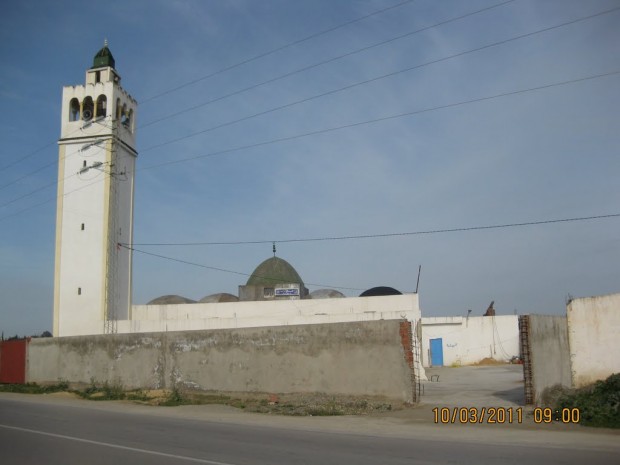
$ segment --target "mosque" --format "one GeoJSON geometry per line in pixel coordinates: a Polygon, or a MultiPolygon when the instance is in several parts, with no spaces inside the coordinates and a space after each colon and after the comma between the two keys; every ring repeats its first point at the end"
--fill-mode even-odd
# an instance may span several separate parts
{"type": "Polygon", "coordinates": [[[238,295],[219,293],[206,296],[197,302],[181,296],[163,295],[144,305],[133,305],[131,301],[132,269],[132,250],[122,244],[133,244],[134,175],[137,156],[136,143],[137,102],[121,85],[121,77],[116,68],[113,56],[106,42],[94,57],[93,64],[86,72],[85,85],[64,86],[62,95],[61,136],[59,142],[58,196],[56,225],[53,336],[67,336],[262,327],[396,319],[410,321],[414,328],[414,339],[418,340],[421,315],[417,293],[403,294],[390,287],[377,287],[364,292],[358,297],[346,297],[335,289],[322,289],[309,292],[299,274],[292,265],[275,254],[258,265],[245,284],[239,286],[238,295]]]}

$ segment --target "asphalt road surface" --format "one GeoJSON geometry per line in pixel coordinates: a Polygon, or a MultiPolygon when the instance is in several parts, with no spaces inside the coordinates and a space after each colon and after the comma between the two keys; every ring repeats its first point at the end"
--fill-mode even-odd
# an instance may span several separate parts
{"type": "Polygon", "coordinates": [[[0,398],[0,455],[3,464],[86,465],[160,464],[175,465],[196,463],[220,465],[331,464],[477,464],[620,464],[620,434],[574,428],[566,431],[538,429],[417,424],[403,417],[379,418],[367,417],[297,418],[250,414],[219,406],[150,407],[116,402],[93,402],[49,396],[32,396],[1,393],[0,398]]]}

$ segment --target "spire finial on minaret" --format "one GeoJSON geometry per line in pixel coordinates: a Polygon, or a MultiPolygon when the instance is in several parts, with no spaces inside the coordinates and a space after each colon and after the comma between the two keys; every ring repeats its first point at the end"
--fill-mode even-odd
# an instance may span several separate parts
{"type": "Polygon", "coordinates": [[[275,258],[276,255],[276,244],[277,243],[273,242],[273,254],[275,258]]]}
{"type": "Polygon", "coordinates": [[[106,37],[104,40],[104,47],[108,47],[108,41],[106,37]]]}

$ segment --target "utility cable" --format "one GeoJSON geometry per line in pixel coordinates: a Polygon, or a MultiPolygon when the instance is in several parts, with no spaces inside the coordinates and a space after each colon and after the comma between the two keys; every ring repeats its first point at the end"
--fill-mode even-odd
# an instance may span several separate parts
{"type": "Polygon", "coordinates": [[[177,116],[228,98],[234,96],[238,95],[257,88],[292,76],[326,64],[334,62],[339,60],[398,40],[453,22],[496,8],[515,1],[516,0],[508,0],[467,14],[466,14],[436,23],[398,36],[333,57],[292,71],[224,95],[192,106],[176,112],[145,123],[138,128],[140,129],[173,118],[177,116]]]}
{"type": "Polygon", "coordinates": [[[503,97],[541,90],[609,76],[620,74],[620,70],[617,70],[609,72],[565,81],[524,89],[487,96],[418,110],[373,119],[304,133],[246,145],[195,156],[172,160],[140,168],[138,171],[151,169],[194,160],[216,156],[249,149],[308,137],[332,132],[344,129],[367,125],[399,118],[450,108],[456,107],[479,102],[491,100],[503,97]]]}
{"type": "Polygon", "coordinates": [[[337,236],[306,238],[299,238],[277,239],[245,241],[211,242],[168,243],[134,243],[133,246],[203,246],[228,245],[242,245],[253,244],[306,242],[335,241],[369,239],[423,235],[431,235],[435,234],[474,231],[502,229],[520,227],[562,223],[568,223],[580,221],[589,221],[603,219],[616,218],[620,217],[620,213],[613,213],[602,215],[554,219],[535,221],[466,227],[460,227],[444,229],[421,230],[421,231],[359,235],[337,236]]]}
{"type": "MultiPolygon", "coordinates": [[[[127,245],[119,243],[119,246],[131,251],[154,257],[188,265],[221,272],[239,275],[249,277],[254,276],[269,280],[276,281],[276,279],[271,277],[245,273],[221,268],[206,265],[157,254],[152,253],[137,249],[127,245]]],[[[365,289],[354,288],[350,287],[336,286],[326,284],[308,283],[303,283],[312,286],[327,288],[353,290],[360,291],[364,291],[365,289]]]]}
{"type": "MultiPolygon", "coordinates": [[[[160,163],[140,168],[126,174],[132,174],[137,172],[190,161],[222,155],[249,149],[313,136],[332,132],[344,129],[356,127],[424,113],[438,110],[461,106],[473,103],[491,100],[507,96],[516,95],[564,85],[596,79],[620,74],[620,70],[609,72],[540,86],[531,88],[497,94],[490,96],[477,98],[439,106],[368,120],[335,127],[327,128],[310,132],[284,137],[209,153],[160,163]]],[[[0,218],[0,221],[4,220],[36,207],[46,204],[54,200],[53,198],[46,201],[5,216],[0,218]]],[[[65,196],[89,186],[94,183],[92,183],[63,194],[65,196]]]]}
{"type": "Polygon", "coordinates": [[[284,45],[259,54],[226,67],[173,88],[155,95],[142,99],[141,103],[144,104],[151,101],[192,85],[241,66],[273,54],[277,52],[291,47],[355,23],[376,15],[405,5],[413,2],[417,0],[406,0],[391,6],[377,10],[371,13],[312,34],[284,45]]]}
{"type": "Polygon", "coordinates": [[[153,145],[141,150],[142,153],[164,146],[194,137],[218,129],[286,108],[334,94],[400,74],[449,60],[497,46],[525,38],[552,30],[616,11],[620,10],[620,6],[610,10],[549,27],[496,42],[448,56],[392,72],[344,86],[340,88],[325,92],[247,116],[194,132],[190,134],[153,145]]]}
{"type": "MultiPolygon", "coordinates": [[[[151,121],[137,127],[138,130],[208,105],[262,86],[291,76],[334,61],[407,37],[420,32],[468,17],[503,5],[516,0],[508,0],[501,3],[484,8],[480,10],[447,20],[372,45],[308,66],[299,69],[219,97],[151,121]]],[[[254,58],[223,69],[212,74],[170,90],[151,98],[152,99],[170,93],[199,81],[213,76],[234,68],[243,64],[268,55],[282,49],[325,33],[325,32],[314,35],[275,50],[259,55],[254,58]]],[[[0,190],[16,183],[42,170],[55,164],[57,162],[52,162],[37,169],[7,184],[0,186],[0,190]]],[[[409,0],[376,12],[327,31],[328,32],[368,17],[411,2],[416,0],[409,0]]],[[[1,171],[37,153],[53,144],[53,142],[4,167],[0,168],[1,171]]],[[[257,114],[250,117],[258,116],[257,114]]]]}

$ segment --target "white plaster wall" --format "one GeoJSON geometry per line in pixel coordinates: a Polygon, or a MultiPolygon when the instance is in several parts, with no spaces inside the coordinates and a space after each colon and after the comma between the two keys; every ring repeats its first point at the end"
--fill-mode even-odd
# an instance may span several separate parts
{"type": "MultiPolygon", "coordinates": [[[[161,331],[165,331],[164,322],[191,320],[210,320],[217,325],[217,320],[242,321],[251,320],[265,322],[264,326],[293,324],[288,322],[302,318],[308,318],[318,322],[331,322],[336,315],[341,315],[344,321],[362,321],[386,319],[391,318],[399,318],[417,322],[421,317],[417,293],[392,296],[360,297],[349,298],[266,301],[252,301],[202,304],[152,305],[133,305],[132,310],[132,323],[142,325],[151,320],[155,326],[159,325],[161,331]],[[350,320],[348,315],[353,315],[356,319],[350,320]]],[[[226,326],[231,328],[242,326],[226,326]]],[[[244,322],[243,327],[249,327],[244,322]]]]}
{"type": "Polygon", "coordinates": [[[618,344],[620,333],[620,293],[609,295],[574,299],[567,306],[567,317],[572,379],[573,387],[577,388],[606,378],[612,374],[620,372],[620,358],[618,354],[618,344]]]}
{"type": "Polygon", "coordinates": [[[109,304],[119,318],[128,319],[131,300],[131,252],[126,249],[117,249],[114,243],[132,243],[133,215],[133,180],[135,168],[135,155],[130,148],[135,145],[135,134],[115,120],[117,102],[133,111],[134,127],[137,104],[129,94],[113,82],[100,82],[83,85],[64,87],[61,120],[61,157],[59,179],[58,223],[55,288],[55,336],[94,334],[103,332],[106,287],[109,294],[109,304]],[[99,95],[105,95],[107,100],[107,117],[96,122],[69,121],[70,101],[75,97],[81,102],[89,95],[95,104],[99,95]],[[114,229],[109,231],[112,235],[107,242],[108,226],[106,207],[111,191],[117,193],[111,209],[109,220],[114,229]],[[85,161],[87,168],[97,162],[104,163],[101,169],[90,169],[81,173],[85,161]],[[111,144],[115,136],[124,142],[111,144]],[[116,175],[110,178],[111,169],[116,175]],[[110,280],[106,286],[106,275],[110,280]]]}
{"type": "MultiPolygon", "coordinates": [[[[104,217],[103,213],[104,193],[103,172],[96,170],[90,170],[83,174],[77,174],[83,166],[84,159],[90,165],[95,162],[106,162],[105,145],[80,152],[84,142],[65,145],[64,173],[59,174],[64,178],[64,193],[69,194],[63,198],[62,213],[62,227],[59,248],[60,246],[59,287],[59,332],[56,336],[63,335],[83,334],[83,328],[93,322],[102,322],[103,276],[103,264],[105,257],[105,251],[103,247],[104,235],[104,217]],[[78,295],[78,288],[81,288],[81,295],[78,295]],[[80,229],[83,222],[84,230],[80,229]]],[[[104,327],[99,323],[100,331],[104,327]]]]}
{"type": "Polygon", "coordinates": [[[485,358],[492,358],[499,361],[508,361],[514,356],[519,356],[519,344],[518,315],[503,315],[492,317],[428,317],[422,318],[422,358],[424,366],[430,366],[430,339],[442,338],[443,354],[444,366],[474,364],[485,358]]]}

